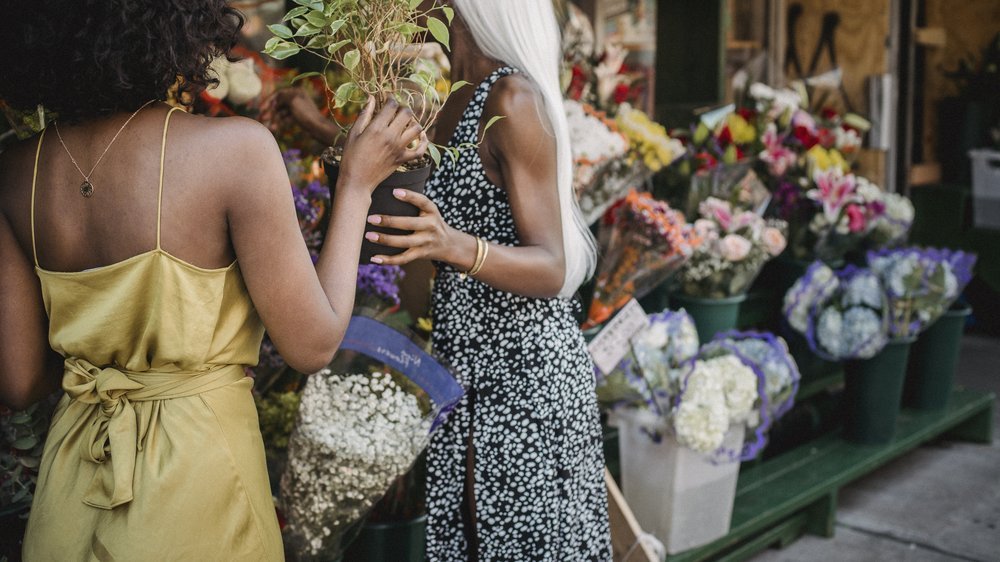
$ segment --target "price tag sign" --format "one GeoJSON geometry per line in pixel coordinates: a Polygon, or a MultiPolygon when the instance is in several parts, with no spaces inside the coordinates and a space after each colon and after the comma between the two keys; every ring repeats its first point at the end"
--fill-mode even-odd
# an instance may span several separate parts
{"type": "Polygon", "coordinates": [[[633,299],[605,326],[589,345],[589,350],[596,366],[602,373],[607,374],[611,372],[628,352],[631,339],[640,331],[648,326],[648,318],[645,312],[637,300],[633,299]]]}

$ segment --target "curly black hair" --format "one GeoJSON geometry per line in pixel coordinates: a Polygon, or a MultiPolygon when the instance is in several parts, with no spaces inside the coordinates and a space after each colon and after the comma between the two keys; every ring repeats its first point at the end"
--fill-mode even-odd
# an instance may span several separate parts
{"type": "Polygon", "coordinates": [[[199,92],[218,81],[208,69],[212,60],[229,52],[236,42],[245,18],[223,0],[45,0],[38,2],[23,0],[0,0],[0,37],[4,38],[5,47],[0,59],[0,97],[13,108],[32,109],[40,104],[64,121],[80,121],[122,111],[133,111],[150,99],[166,99],[168,90],[179,82],[178,98],[199,92]]]}

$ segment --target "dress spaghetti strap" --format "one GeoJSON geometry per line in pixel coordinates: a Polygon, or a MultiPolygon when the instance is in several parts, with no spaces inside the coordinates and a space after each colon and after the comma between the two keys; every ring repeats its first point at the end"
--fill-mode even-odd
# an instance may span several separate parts
{"type": "Polygon", "coordinates": [[[165,153],[168,127],[172,114],[181,109],[177,107],[173,107],[168,112],[164,122],[161,145],[158,194],[157,219],[156,246],[156,250],[162,251],[161,244],[161,212],[162,206],[163,184],[165,153]]]}
{"type": "Polygon", "coordinates": [[[30,221],[32,248],[34,264],[37,269],[39,266],[35,237],[35,198],[38,170],[39,159],[43,140],[47,129],[43,129],[39,136],[34,163],[31,193],[30,210],[30,221]]]}

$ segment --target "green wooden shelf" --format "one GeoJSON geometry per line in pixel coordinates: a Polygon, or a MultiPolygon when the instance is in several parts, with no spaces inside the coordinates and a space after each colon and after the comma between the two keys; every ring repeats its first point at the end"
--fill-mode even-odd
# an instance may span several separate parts
{"type": "Polygon", "coordinates": [[[666,558],[668,562],[715,560],[732,561],[744,560],[772,546],[785,546],[804,534],[833,537],[838,493],[844,486],[929,441],[942,437],[987,444],[992,442],[993,419],[996,397],[992,394],[957,388],[945,410],[938,412],[903,411],[898,422],[896,440],[886,445],[860,445],[844,441],[836,431],[773,459],[745,468],[740,474],[730,533],[712,544],[666,558]]]}

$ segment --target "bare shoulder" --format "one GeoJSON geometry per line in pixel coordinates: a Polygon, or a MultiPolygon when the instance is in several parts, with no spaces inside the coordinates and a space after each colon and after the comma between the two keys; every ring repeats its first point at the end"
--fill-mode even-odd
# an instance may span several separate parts
{"type": "MultiPolygon", "coordinates": [[[[218,147],[226,151],[230,158],[235,158],[237,162],[241,160],[258,161],[261,155],[277,151],[277,145],[271,132],[262,124],[251,119],[237,116],[229,117],[209,117],[185,113],[173,118],[182,129],[183,134],[202,150],[213,152],[212,147],[218,147]]],[[[172,129],[176,126],[172,124],[172,129]]]]}
{"type": "MultiPolygon", "coordinates": [[[[198,168],[209,168],[218,181],[212,189],[222,189],[237,196],[258,183],[257,179],[268,174],[261,172],[279,170],[284,173],[280,150],[272,134],[265,126],[254,120],[242,117],[209,117],[185,114],[175,116],[178,141],[187,145],[189,157],[198,159],[198,168]]],[[[171,134],[175,133],[175,124],[171,122],[171,134]]]]}
{"type": "Polygon", "coordinates": [[[494,86],[486,103],[486,115],[491,116],[498,115],[515,122],[521,122],[525,124],[538,123],[541,115],[545,115],[542,109],[544,102],[541,92],[537,86],[531,79],[520,73],[516,73],[500,79],[494,86]]]}
{"type": "Polygon", "coordinates": [[[518,73],[503,78],[496,83],[486,103],[484,122],[498,116],[503,118],[494,124],[486,136],[486,148],[498,160],[516,158],[520,155],[530,154],[534,158],[541,151],[547,150],[546,145],[552,140],[551,129],[542,94],[537,86],[530,78],[518,73]]]}

